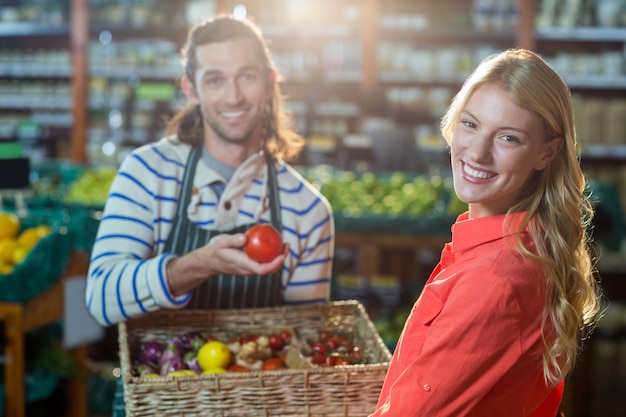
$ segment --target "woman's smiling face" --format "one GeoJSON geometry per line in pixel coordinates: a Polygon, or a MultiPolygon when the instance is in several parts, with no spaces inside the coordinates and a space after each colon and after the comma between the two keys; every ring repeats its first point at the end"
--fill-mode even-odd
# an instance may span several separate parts
{"type": "Polygon", "coordinates": [[[508,209],[522,199],[527,186],[536,172],[545,168],[561,147],[561,139],[556,139],[546,142],[542,122],[536,114],[518,105],[505,90],[493,85],[486,85],[480,87],[471,95],[462,112],[451,141],[451,159],[455,191],[459,198],[468,204],[470,217],[473,218],[506,213],[508,209]]]}

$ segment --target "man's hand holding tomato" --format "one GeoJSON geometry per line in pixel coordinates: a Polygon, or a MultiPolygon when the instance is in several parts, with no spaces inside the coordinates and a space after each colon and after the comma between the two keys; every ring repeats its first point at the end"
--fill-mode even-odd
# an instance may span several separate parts
{"type": "Polygon", "coordinates": [[[167,282],[171,293],[175,296],[181,296],[191,291],[209,277],[219,274],[257,275],[263,275],[275,272],[282,266],[289,251],[289,243],[282,244],[282,250],[275,258],[268,262],[258,262],[248,256],[242,248],[248,243],[248,237],[244,232],[235,234],[220,234],[211,239],[208,244],[186,254],[170,260],[166,266],[167,282]]]}

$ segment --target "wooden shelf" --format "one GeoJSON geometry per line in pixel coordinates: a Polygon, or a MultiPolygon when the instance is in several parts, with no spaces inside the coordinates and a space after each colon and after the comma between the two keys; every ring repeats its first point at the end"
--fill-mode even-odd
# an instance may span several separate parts
{"type": "MultiPolygon", "coordinates": [[[[64,310],[64,283],[66,278],[87,272],[88,259],[86,254],[79,253],[72,256],[65,274],[47,291],[25,304],[13,303],[0,303],[0,321],[4,322],[6,363],[4,367],[5,399],[5,407],[6,415],[12,417],[26,417],[26,407],[24,359],[24,336],[26,332],[51,324],[63,318],[64,310]]],[[[87,417],[87,378],[85,364],[87,347],[83,346],[68,351],[76,362],[79,373],[77,377],[69,379],[68,396],[68,417],[87,417]]]]}
{"type": "MultiPolygon", "coordinates": [[[[367,277],[381,273],[383,262],[382,256],[384,251],[392,249],[399,258],[407,258],[409,252],[420,250],[440,251],[450,238],[443,236],[411,235],[405,235],[378,233],[336,233],[335,246],[351,247],[357,250],[356,273],[362,276],[367,277]]],[[[413,259],[400,259],[406,276],[411,277],[417,276],[413,259]]]]}

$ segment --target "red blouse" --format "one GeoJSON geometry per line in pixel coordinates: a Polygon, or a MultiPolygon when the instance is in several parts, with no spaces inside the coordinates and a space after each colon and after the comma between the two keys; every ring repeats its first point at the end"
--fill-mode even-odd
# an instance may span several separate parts
{"type": "MultiPolygon", "coordinates": [[[[435,268],[413,308],[396,348],[373,416],[423,417],[460,416],[555,417],[561,399],[563,386],[546,386],[543,375],[542,356],[544,349],[541,333],[541,320],[544,303],[546,277],[543,271],[513,248],[515,231],[524,213],[513,214],[510,232],[504,232],[504,215],[472,219],[465,213],[458,218],[452,229],[452,241],[443,248],[440,262],[435,268]]],[[[523,239],[529,243],[530,236],[524,232],[523,239]]]]}

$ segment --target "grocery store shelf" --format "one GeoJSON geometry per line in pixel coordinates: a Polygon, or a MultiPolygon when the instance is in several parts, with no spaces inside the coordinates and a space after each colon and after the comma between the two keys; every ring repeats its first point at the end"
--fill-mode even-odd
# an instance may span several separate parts
{"type": "Polygon", "coordinates": [[[25,97],[0,95],[0,109],[20,109],[29,110],[34,108],[41,109],[67,110],[72,108],[72,102],[71,97],[56,97],[34,96],[27,96],[25,97]]]}
{"type": "Polygon", "coordinates": [[[179,67],[149,67],[123,66],[115,65],[117,66],[105,67],[91,66],[89,69],[89,75],[93,77],[100,77],[118,79],[137,78],[141,79],[164,80],[170,81],[176,78],[182,74],[182,69],[179,67]]]}
{"type": "MultiPolygon", "coordinates": [[[[398,254],[403,254],[406,250],[410,251],[421,250],[432,250],[439,252],[449,240],[449,236],[423,235],[406,235],[387,233],[350,233],[342,232],[336,234],[336,246],[343,247],[351,247],[356,249],[357,253],[357,260],[356,271],[360,276],[369,277],[377,275],[381,273],[383,260],[383,251],[392,249],[398,254]]],[[[405,266],[407,270],[407,277],[414,277],[418,275],[418,271],[415,270],[415,265],[411,262],[407,262],[405,266]]]]}
{"type": "Polygon", "coordinates": [[[626,75],[604,75],[600,74],[588,75],[572,75],[564,74],[563,78],[570,88],[582,88],[615,90],[616,89],[626,89],[626,75]]]}
{"type": "Polygon", "coordinates": [[[624,259],[626,259],[626,252],[603,251],[599,257],[597,266],[600,272],[601,273],[626,274],[626,263],[624,263],[624,259]]]}
{"type": "Polygon", "coordinates": [[[626,160],[626,144],[587,144],[583,146],[582,153],[582,157],[596,158],[609,159],[622,160],[626,160]]]}
{"type": "Polygon", "coordinates": [[[16,62],[10,63],[0,63],[0,77],[31,78],[70,78],[72,71],[70,64],[49,63],[28,65],[16,62]]]}
{"type": "Polygon", "coordinates": [[[614,42],[626,41],[626,28],[583,27],[577,27],[575,28],[552,28],[538,29],[536,32],[536,39],[539,40],[572,41],[599,42],[616,41],[614,42]]]}
{"type": "Polygon", "coordinates": [[[446,85],[457,87],[461,85],[469,73],[458,74],[448,77],[441,76],[441,74],[435,75],[397,70],[382,70],[379,75],[379,80],[384,83],[400,84],[404,83],[408,84],[413,83],[422,83],[446,85]]]}
{"type": "Polygon", "coordinates": [[[513,43],[516,38],[516,33],[512,30],[479,30],[470,28],[464,29],[436,28],[431,28],[423,29],[409,29],[405,30],[389,29],[381,29],[381,38],[387,40],[397,40],[406,41],[407,37],[418,42],[422,42],[426,40],[440,42],[458,42],[460,38],[467,42],[498,42],[513,43]]]}
{"type": "Polygon", "coordinates": [[[282,24],[275,24],[273,25],[262,25],[261,29],[265,37],[270,39],[275,38],[283,38],[292,39],[295,37],[301,37],[338,38],[359,36],[353,25],[343,24],[316,24],[302,26],[298,26],[282,24]]]}
{"type": "Polygon", "coordinates": [[[16,22],[6,23],[0,23],[0,36],[42,36],[65,35],[69,36],[70,31],[69,28],[69,24],[53,25],[49,25],[36,22],[16,22]]]}

